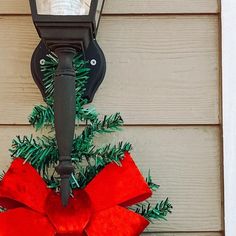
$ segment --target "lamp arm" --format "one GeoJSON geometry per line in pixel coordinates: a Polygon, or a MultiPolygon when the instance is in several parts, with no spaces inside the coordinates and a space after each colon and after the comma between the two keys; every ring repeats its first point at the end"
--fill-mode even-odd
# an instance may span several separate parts
{"type": "Polygon", "coordinates": [[[77,51],[73,47],[66,46],[56,48],[54,52],[58,57],[59,61],[56,73],[54,84],[54,102],[55,124],[55,128],[57,144],[59,151],[59,164],[56,169],[61,178],[61,197],[63,206],[67,206],[70,194],[70,187],[69,180],[74,170],[72,163],[71,156],[72,149],[73,145],[73,141],[75,129],[76,103],[76,91],[75,80],[76,76],[75,71],[73,65],[73,59],[77,51]]]}

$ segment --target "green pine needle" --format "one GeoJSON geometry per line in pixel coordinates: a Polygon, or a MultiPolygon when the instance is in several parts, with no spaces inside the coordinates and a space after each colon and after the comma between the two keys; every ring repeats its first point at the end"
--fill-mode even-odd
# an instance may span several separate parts
{"type": "Polygon", "coordinates": [[[116,113],[116,114],[109,116],[105,116],[102,121],[97,118],[83,130],[82,134],[77,138],[80,139],[80,143],[82,143],[85,147],[85,148],[92,144],[93,142],[93,138],[94,138],[96,134],[103,134],[110,133],[118,131],[120,131],[123,124],[123,121],[120,115],[120,113],[116,113]]]}
{"type": "Polygon", "coordinates": [[[169,202],[169,201],[168,197],[165,201],[158,202],[153,208],[149,202],[145,202],[140,204],[137,204],[137,207],[135,212],[140,214],[145,217],[145,218],[151,222],[154,220],[166,220],[167,215],[172,212],[173,207],[172,206],[169,202]]]}
{"type": "Polygon", "coordinates": [[[44,136],[40,138],[38,136],[35,140],[32,135],[29,137],[25,136],[22,138],[18,135],[12,142],[12,147],[10,150],[11,153],[13,158],[19,157],[23,158],[39,171],[38,172],[43,174],[44,176],[47,172],[48,168],[55,167],[56,163],[58,163],[58,151],[55,138],[44,136]]]}
{"type": "MultiPolygon", "coordinates": [[[[45,90],[45,93],[47,98],[51,98],[53,97],[54,85],[54,80],[56,71],[58,64],[58,60],[55,54],[49,54],[44,62],[41,66],[41,70],[43,73],[44,77],[43,81],[45,90]]],[[[76,84],[77,100],[81,99],[85,89],[85,86],[89,78],[88,75],[90,69],[86,67],[87,62],[82,59],[82,55],[76,55],[74,58],[73,63],[76,75],[76,84]]]]}
{"type": "Polygon", "coordinates": [[[160,186],[154,183],[152,179],[151,172],[149,169],[148,176],[146,179],[146,181],[149,187],[152,191],[157,191],[155,190],[159,189],[160,186]]]}
{"type": "MultiPolygon", "coordinates": [[[[131,151],[132,147],[131,144],[121,142],[117,145],[113,145],[109,144],[98,148],[92,145],[85,148],[84,149],[80,138],[75,138],[74,141],[72,155],[72,160],[76,168],[76,175],[77,181],[81,187],[85,187],[106,165],[112,162],[119,164],[124,155],[124,152],[131,151]]],[[[57,173],[50,174],[49,169],[53,168],[57,165],[59,161],[58,150],[55,138],[48,137],[44,136],[41,138],[37,137],[35,140],[32,136],[29,138],[25,136],[22,138],[18,136],[13,141],[11,152],[13,157],[19,157],[23,158],[42,174],[43,177],[46,181],[50,188],[56,188],[60,185],[60,180],[55,177],[57,173]]],[[[74,189],[78,186],[77,183],[72,180],[71,184],[74,189]]]]}
{"type": "Polygon", "coordinates": [[[29,121],[31,125],[32,125],[38,130],[44,127],[45,126],[52,125],[53,127],[54,121],[54,112],[52,106],[46,105],[48,106],[43,105],[39,105],[34,107],[32,112],[30,116],[29,117],[29,121]]]}
{"type": "MultiPolygon", "coordinates": [[[[47,104],[48,105],[39,105],[35,106],[32,112],[29,117],[29,120],[30,124],[38,130],[43,128],[46,126],[54,127],[54,114],[53,107],[49,102],[49,100],[46,100],[47,104]]],[[[86,122],[92,122],[97,119],[98,115],[99,115],[95,109],[96,108],[91,107],[89,108],[85,108],[81,107],[79,110],[77,105],[77,109],[76,116],[77,121],[86,122]]]]}

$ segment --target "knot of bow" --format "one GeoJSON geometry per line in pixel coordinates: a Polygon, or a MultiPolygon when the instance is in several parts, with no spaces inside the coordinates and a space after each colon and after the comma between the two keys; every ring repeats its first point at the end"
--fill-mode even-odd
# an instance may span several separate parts
{"type": "Polygon", "coordinates": [[[144,217],[127,209],[127,207],[142,201],[151,196],[151,191],[131,157],[127,151],[122,162],[122,167],[113,163],[109,164],[82,190],[75,190],[71,198],[67,207],[62,206],[59,194],[48,188],[44,181],[35,169],[28,163],[24,164],[24,160],[20,158],[15,159],[0,184],[0,205],[8,210],[0,214],[0,235],[5,236],[52,236],[56,235],[67,236],[139,236],[147,226],[148,222],[144,217]]]}

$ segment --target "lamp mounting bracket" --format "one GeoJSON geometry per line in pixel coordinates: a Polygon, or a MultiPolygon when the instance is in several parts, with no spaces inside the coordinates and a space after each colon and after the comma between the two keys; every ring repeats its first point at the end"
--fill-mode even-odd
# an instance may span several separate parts
{"type": "MultiPolygon", "coordinates": [[[[89,101],[87,102],[92,102],[96,92],[101,84],[105,76],[106,68],[106,60],[104,55],[96,40],[92,40],[89,45],[87,49],[83,52],[84,60],[88,61],[87,67],[90,69],[88,83],[87,83],[85,92],[83,97],[89,101]]],[[[47,55],[51,53],[51,52],[46,46],[42,39],[36,48],[32,56],[31,63],[31,70],[33,78],[41,93],[44,98],[46,98],[45,89],[43,81],[43,73],[41,70],[41,66],[40,62],[45,59],[46,59],[47,55]]]]}

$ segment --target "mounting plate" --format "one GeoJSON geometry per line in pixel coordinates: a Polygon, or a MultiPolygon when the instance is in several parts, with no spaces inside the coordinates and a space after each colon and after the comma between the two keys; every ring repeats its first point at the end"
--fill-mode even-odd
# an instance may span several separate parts
{"type": "MultiPolygon", "coordinates": [[[[92,102],[96,92],[101,84],[105,76],[106,70],[106,60],[104,55],[96,40],[92,40],[94,41],[91,41],[87,49],[84,53],[84,60],[88,61],[90,63],[86,66],[90,68],[89,77],[89,78],[83,98],[86,98],[90,104],[92,102]]],[[[36,84],[40,90],[43,97],[45,98],[45,91],[43,81],[43,74],[41,71],[41,67],[40,62],[42,59],[46,59],[47,55],[51,53],[51,51],[47,48],[42,40],[41,40],[39,44],[36,48],[32,56],[31,63],[31,72],[34,80],[36,84]]]]}

